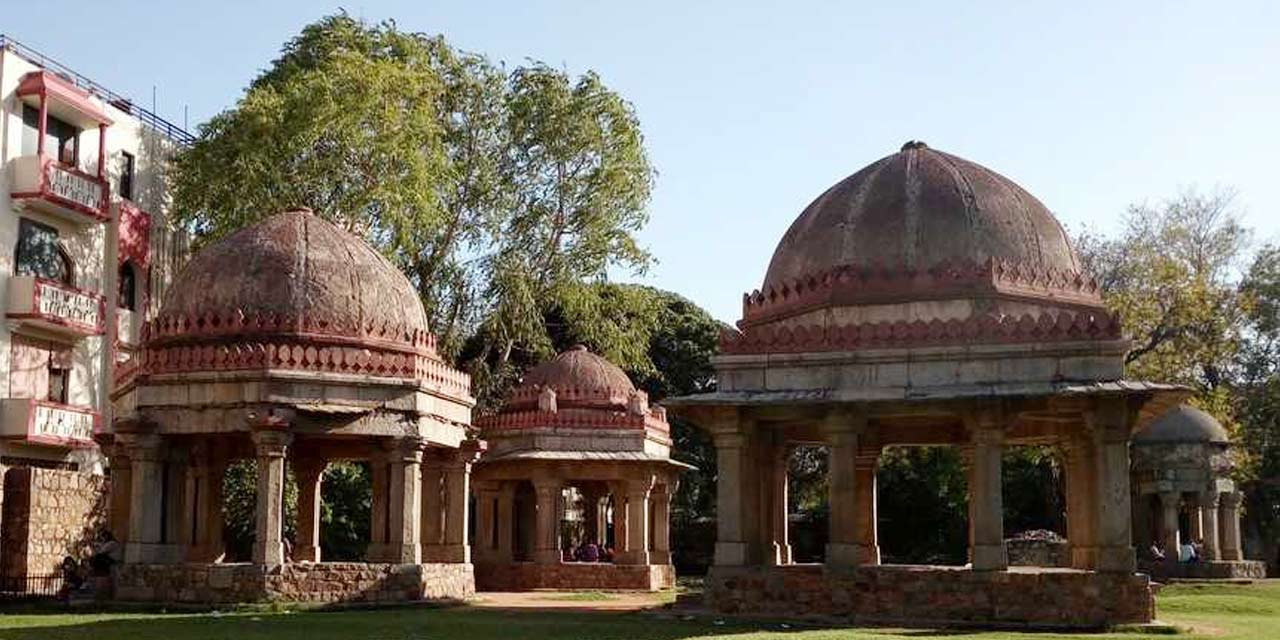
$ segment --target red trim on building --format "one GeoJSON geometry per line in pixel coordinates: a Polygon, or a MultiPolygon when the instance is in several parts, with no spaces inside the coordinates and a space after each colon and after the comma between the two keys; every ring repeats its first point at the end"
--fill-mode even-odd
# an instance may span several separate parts
{"type": "Polygon", "coordinates": [[[32,95],[46,97],[56,100],[76,110],[87,118],[105,126],[109,125],[113,122],[101,108],[94,104],[90,93],[76,86],[71,82],[49,71],[42,70],[31,72],[22,77],[16,91],[17,96],[32,95]]]}
{"type": "Polygon", "coordinates": [[[85,215],[98,222],[107,222],[109,218],[108,204],[109,198],[109,185],[105,179],[62,164],[51,158],[41,156],[41,162],[39,191],[29,192],[11,192],[11,198],[16,200],[23,199],[41,199],[85,215]],[[65,171],[76,176],[99,184],[101,188],[100,204],[96,209],[87,207],[82,204],[58,195],[51,189],[49,173],[53,170],[65,171]]]}

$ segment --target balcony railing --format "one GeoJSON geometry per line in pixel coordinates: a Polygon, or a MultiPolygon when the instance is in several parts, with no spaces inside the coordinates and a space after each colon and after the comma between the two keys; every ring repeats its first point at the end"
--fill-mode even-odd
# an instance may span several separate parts
{"type": "Polygon", "coordinates": [[[0,425],[0,437],[20,440],[28,443],[70,447],[93,446],[93,435],[100,429],[101,418],[100,414],[87,408],[64,405],[57,403],[27,398],[3,399],[3,421],[0,425]]]}
{"type": "Polygon", "coordinates": [[[106,182],[93,175],[82,172],[57,162],[50,158],[37,155],[17,157],[12,162],[11,196],[14,200],[78,224],[98,223],[107,221],[109,217],[107,198],[108,190],[106,182]]]}
{"type": "Polygon", "coordinates": [[[73,288],[57,282],[31,276],[14,276],[9,279],[9,297],[6,314],[9,319],[18,321],[20,326],[29,326],[47,332],[74,339],[103,334],[105,330],[105,301],[102,295],[73,288]]]}
{"type": "Polygon", "coordinates": [[[117,308],[117,315],[117,342],[124,347],[129,348],[137,347],[140,343],[141,320],[142,314],[129,309],[117,308]]]}

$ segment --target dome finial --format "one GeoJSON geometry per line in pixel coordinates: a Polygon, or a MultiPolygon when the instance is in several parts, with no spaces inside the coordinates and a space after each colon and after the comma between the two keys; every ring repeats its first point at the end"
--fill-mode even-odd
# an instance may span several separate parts
{"type": "Polygon", "coordinates": [[[914,140],[910,140],[902,145],[900,151],[904,152],[910,150],[927,149],[928,145],[924,141],[914,140]]]}
{"type": "Polygon", "coordinates": [[[585,345],[581,343],[577,343],[568,349],[568,351],[588,351],[588,349],[585,345]]]}

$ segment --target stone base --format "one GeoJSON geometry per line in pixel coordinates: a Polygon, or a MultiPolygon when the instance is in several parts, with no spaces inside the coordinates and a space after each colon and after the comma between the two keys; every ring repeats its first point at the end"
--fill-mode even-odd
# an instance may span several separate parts
{"type": "Polygon", "coordinates": [[[1157,580],[1178,579],[1266,579],[1266,563],[1261,561],[1245,560],[1243,561],[1218,561],[1187,563],[1155,562],[1143,561],[1140,569],[1157,580]]]}
{"type": "Polygon", "coordinates": [[[236,563],[232,564],[125,564],[114,568],[114,599],[125,601],[203,604],[219,604],[274,601],[304,603],[384,603],[432,600],[463,600],[475,594],[473,567],[467,564],[292,563],[273,567],[236,563]]]}
{"type": "Polygon", "coordinates": [[[868,566],[852,570],[829,570],[821,565],[794,565],[783,567],[712,567],[705,581],[704,601],[709,609],[724,613],[793,617],[836,617],[858,623],[922,625],[967,624],[1019,625],[1092,628],[1121,623],[1147,623],[1154,619],[1154,598],[1148,576],[1137,574],[1113,574],[1057,569],[1013,569],[1006,572],[976,572],[965,568],[903,565],[868,566]]]}
{"type": "Polygon", "coordinates": [[[527,563],[493,564],[477,563],[475,567],[476,588],[482,591],[525,591],[541,589],[574,590],[655,591],[675,587],[675,571],[672,565],[628,565],[605,563],[574,563],[543,564],[527,563]]]}

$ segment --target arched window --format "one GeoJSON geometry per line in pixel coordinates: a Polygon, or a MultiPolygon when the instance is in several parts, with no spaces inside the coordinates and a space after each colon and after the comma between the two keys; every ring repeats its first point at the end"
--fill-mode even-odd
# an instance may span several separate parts
{"type": "Polygon", "coordinates": [[[136,269],[131,261],[126,261],[120,266],[118,276],[118,306],[121,308],[136,311],[138,307],[137,294],[136,269]]]}
{"type": "Polygon", "coordinates": [[[15,251],[15,275],[33,276],[64,283],[70,285],[74,284],[74,263],[60,241],[57,230],[53,227],[23,218],[19,224],[19,235],[15,251]]]}
{"type": "Polygon", "coordinates": [[[58,251],[58,260],[61,266],[59,275],[54,278],[69,286],[74,286],[74,263],[64,247],[59,244],[58,251]]]}

